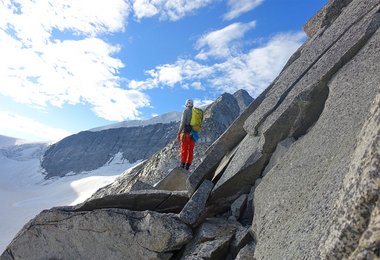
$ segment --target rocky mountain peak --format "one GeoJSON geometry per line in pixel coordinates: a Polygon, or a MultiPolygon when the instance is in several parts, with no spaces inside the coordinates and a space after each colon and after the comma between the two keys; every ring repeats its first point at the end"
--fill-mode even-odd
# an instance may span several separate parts
{"type": "Polygon", "coordinates": [[[252,98],[246,90],[242,89],[240,89],[233,94],[234,98],[238,101],[238,104],[242,111],[243,110],[254,100],[252,98]]]}

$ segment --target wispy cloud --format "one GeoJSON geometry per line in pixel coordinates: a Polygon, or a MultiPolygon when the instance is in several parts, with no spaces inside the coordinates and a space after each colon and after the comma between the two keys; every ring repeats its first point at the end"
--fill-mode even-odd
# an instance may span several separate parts
{"type": "Polygon", "coordinates": [[[239,43],[238,40],[242,39],[247,31],[251,30],[256,26],[256,22],[254,21],[248,23],[234,23],[230,25],[219,30],[213,31],[201,37],[196,43],[196,49],[201,51],[196,56],[197,60],[198,59],[204,60],[210,57],[221,58],[226,58],[232,56],[237,53],[233,53],[239,48],[236,48],[239,43]]]}
{"type": "Polygon", "coordinates": [[[194,102],[194,106],[198,107],[203,108],[210,104],[214,102],[216,100],[205,99],[201,100],[199,99],[195,99],[194,102]]]}
{"type": "Polygon", "coordinates": [[[0,126],[0,130],[3,134],[7,134],[7,132],[9,136],[17,136],[20,134],[23,136],[27,135],[29,141],[48,141],[46,140],[56,141],[60,140],[65,137],[71,135],[72,133],[62,129],[52,127],[41,123],[26,117],[22,116],[9,112],[4,111],[0,111],[0,121],[2,122],[0,126]]]}
{"type": "Polygon", "coordinates": [[[97,115],[108,120],[116,121],[139,118],[140,113],[137,109],[149,105],[149,98],[140,91],[122,89],[123,79],[118,76],[118,70],[124,66],[121,60],[112,56],[119,51],[119,47],[108,44],[98,36],[105,33],[123,31],[130,9],[128,2],[121,0],[100,1],[82,0],[63,1],[1,1],[0,6],[1,14],[0,31],[0,94],[12,98],[18,102],[43,108],[50,104],[59,107],[66,103],[71,104],[86,103],[90,104],[97,115]],[[72,40],[59,40],[56,35],[65,31],[78,39],[72,40]]]}
{"type": "Polygon", "coordinates": [[[137,19],[141,19],[145,17],[152,17],[157,15],[160,19],[165,20],[177,21],[187,15],[192,13],[197,10],[208,5],[216,0],[177,0],[173,1],[163,0],[134,0],[133,4],[133,8],[134,14],[137,19]]]}
{"type": "Polygon", "coordinates": [[[227,20],[231,20],[238,17],[243,14],[252,10],[263,2],[265,1],[263,0],[229,0],[227,5],[230,9],[229,12],[224,15],[224,19],[227,20]]]}
{"type": "Polygon", "coordinates": [[[45,1],[20,1],[7,1],[2,3],[5,17],[2,18],[8,23],[4,23],[2,27],[7,26],[12,29],[24,45],[29,46],[37,47],[38,44],[43,44],[50,40],[54,29],[61,31],[69,30],[79,35],[89,35],[93,36],[101,33],[114,32],[123,30],[125,25],[125,20],[129,13],[130,8],[127,2],[122,0],[98,1],[87,0],[45,1]]]}
{"type": "Polygon", "coordinates": [[[167,81],[162,79],[161,75],[166,68],[173,68],[179,75],[175,80],[171,81],[171,85],[177,84],[182,86],[198,88],[199,86],[206,85],[219,91],[232,93],[241,88],[246,89],[251,95],[256,96],[262,92],[279,73],[289,58],[298,48],[307,37],[302,31],[295,33],[282,33],[274,36],[262,45],[252,49],[247,52],[237,56],[229,56],[222,62],[210,64],[205,64],[189,59],[179,59],[173,64],[167,64],[158,66],[147,74],[151,76],[144,81],[132,81],[130,84],[131,88],[140,89],[146,89],[160,87],[167,85],[167,81]],[[197,82],[195,86],[191,84],[197,82]]]}
{"type": "Polygon", "coordinates": [[[279,73],[289,58],[302,44],[306,38],[305,32],[300,32],[296,33],[282,33],[278,34],[273,37],[263,45],[256,48],[252,49],[246,54],[227,60],[223,63],[213,65],[214,70],[222,73],[223,77],[214,76],[210,81],[214,87],[231,93],[241,88],[243,88],[250,92],[251,95],[256,96],[260,94],[271,82],[279,73]]]}
{"type": "Polygon", "coordinates": [[[159,87],[169,86],[173,86],[179,83],[183,84],[187,89],[193,82],[197,82],[194,87],[198,89],[202,85],[200,81],[197,81],[197,79],[201,80],[206,78],[213,73],[213,68],[207,65],[203,65],[193,60],[187,59],[178,59],[174,64],[170,64],[160,65],[153,69],[146,72],[149,77],[145,80],[139,81],[134,80],[130,81],[129,86],[132,89],[140,90],[151,89],[159,87]],[[167,76],[167,71],[176,71],[175,75],[167,76]],[[171,77],[169,82],[168,77],[171,77]]]}
{"type": "MultiPolygon", "coordinates": [[[[132,7],[135,17],[139,20],[143,18],[150,17],[158,16],[162,20],[168,20],[175,21],[179,20],[187,15],[191,14],[200,9],[213,3],[217,2],[217,0],[149,0],[133,0],[132,3],[132,7]]],[[[231,20],[238,17],[243,14],[250,11],[262,3],[265,0],[228,0],[227,7],[229,10],[224,16],[224,20],[231,20]]]]}

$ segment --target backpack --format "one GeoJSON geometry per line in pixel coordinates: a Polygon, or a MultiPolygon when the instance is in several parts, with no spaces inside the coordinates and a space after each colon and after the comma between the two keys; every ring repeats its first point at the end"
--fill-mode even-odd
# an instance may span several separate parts
{"type": "Polygon", "coordinates": [[[192,113],[190,122],[190,126],[191,126],[193,131],[197,131],[197,132],[201,130],[201,126],[203,118],[203,110],[198,108],[193,107],[192,109],[192,113]]]}

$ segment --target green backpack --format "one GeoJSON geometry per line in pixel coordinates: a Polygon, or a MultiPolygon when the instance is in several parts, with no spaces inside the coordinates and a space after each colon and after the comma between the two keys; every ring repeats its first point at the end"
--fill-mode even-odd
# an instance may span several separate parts
{"type": "Polygon", "coordinates": [[[201,126],[203,119],[203,110],[198,108],[193,107],[192,110],[192,114],[190,122],[190,126],[191,126],[193,131],[197,131],[197,132],[201,130],[201,126]]]}

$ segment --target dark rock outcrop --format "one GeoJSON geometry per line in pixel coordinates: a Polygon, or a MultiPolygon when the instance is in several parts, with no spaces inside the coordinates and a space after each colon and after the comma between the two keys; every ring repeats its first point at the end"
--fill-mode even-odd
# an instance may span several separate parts
{"type": "Polygon", "coordinates": [[[148,158],[153,155],[156,151],[166,146],[168,142],[172,140],[176,133],[178,126],[177,121],[169,124],[156,124],[139,127],[117,128],[109,129],[96,132],[86,131],[67,137],[57,143],[52,145],[45,153],[41,165],[47,173],[46,177],[63,176],[71,172],[78,173],[97,169],[113,159],[116,154],[121,153],[124,159],[131,163],[148,158]]]}
{"type": "MultiPolygon", "coordinates": [[[[324,8],[325,18],[317,17],[312,19],[309,25],[312,37],[301,47],[274,81],[231,125],[208,149],[204,157],[187,179],[186,185],[188,197],[202,195],[196,207],[205,209],[194,217],[183,219],[184,215],[169,213],[154,213],[153,218],[162,224],[169,218],[176,219],[176,227],[167,227],[167,232],[159,228],[164,235],[172,236],[176,243],[165,243],[148,256],[160,259],[250,259],[378,259],[380,255],[380,89],[380,0],[353,0],[340,2],[332,1],[324,8]],[[190,238],[190,227],[194,235],[190,238]],[[205,190],[204,183],[210,184],[205,190]]],[[[8,258],[28,252],[36,254],[34,247],[49,250],[50,241],[55,241],[53,247],[59,252],[64,248],[77,257],[78,246],[67,247],[71,242],[62,242],[59,230],[73,230],[74,234],[66,238],[70,241],[75,241],[75,234],[81,234],[80,248],[93,237],[71,222],[56,226],[52,219],[47,218],[40,222],[41,216],[56,213],[53,209],[42,213],[23,228],[1,257],[8,258]]],[[[87,201],[88,205],[100,200],[104,202],[101,209],[83,211],[68,207],[65,214],[77,214],[79,223],[87,224],[102,210],[113,204],[107,202],[131,183],[130,178],[127,183],[120,179],[105,192],[87,201]]],[[[138,171],[142,172],[147,166],[152,176],[156,173],[151,163],[140,164],[138,171]]],[[[94,244],[85,244],[87,250],[92,251],[98,245],[94,244]]],[[[103,221],[107,224],[117,219],[110,215],[103,221]]],[[[158,152],[155,163],[166,161],[158,152]]],[[[137,233],[132,231],[124,238],[128,241],[137,233]]],[[[140,191],[147,199],[153,191],[140,191]]],[[[139,181],[145,177],[138,174],[132,177],[139,181]]],[[[182,208],[190,207],[194,201],[189,200],[182,208]]],[[[143,258],[148,253],[137,250],[143,258]]],[[[122,249],[116,249],[116,254],[123,253],[122,249]]],[[[130,223],[131,219],[127,217],[123,222],[130,223]]]]}

